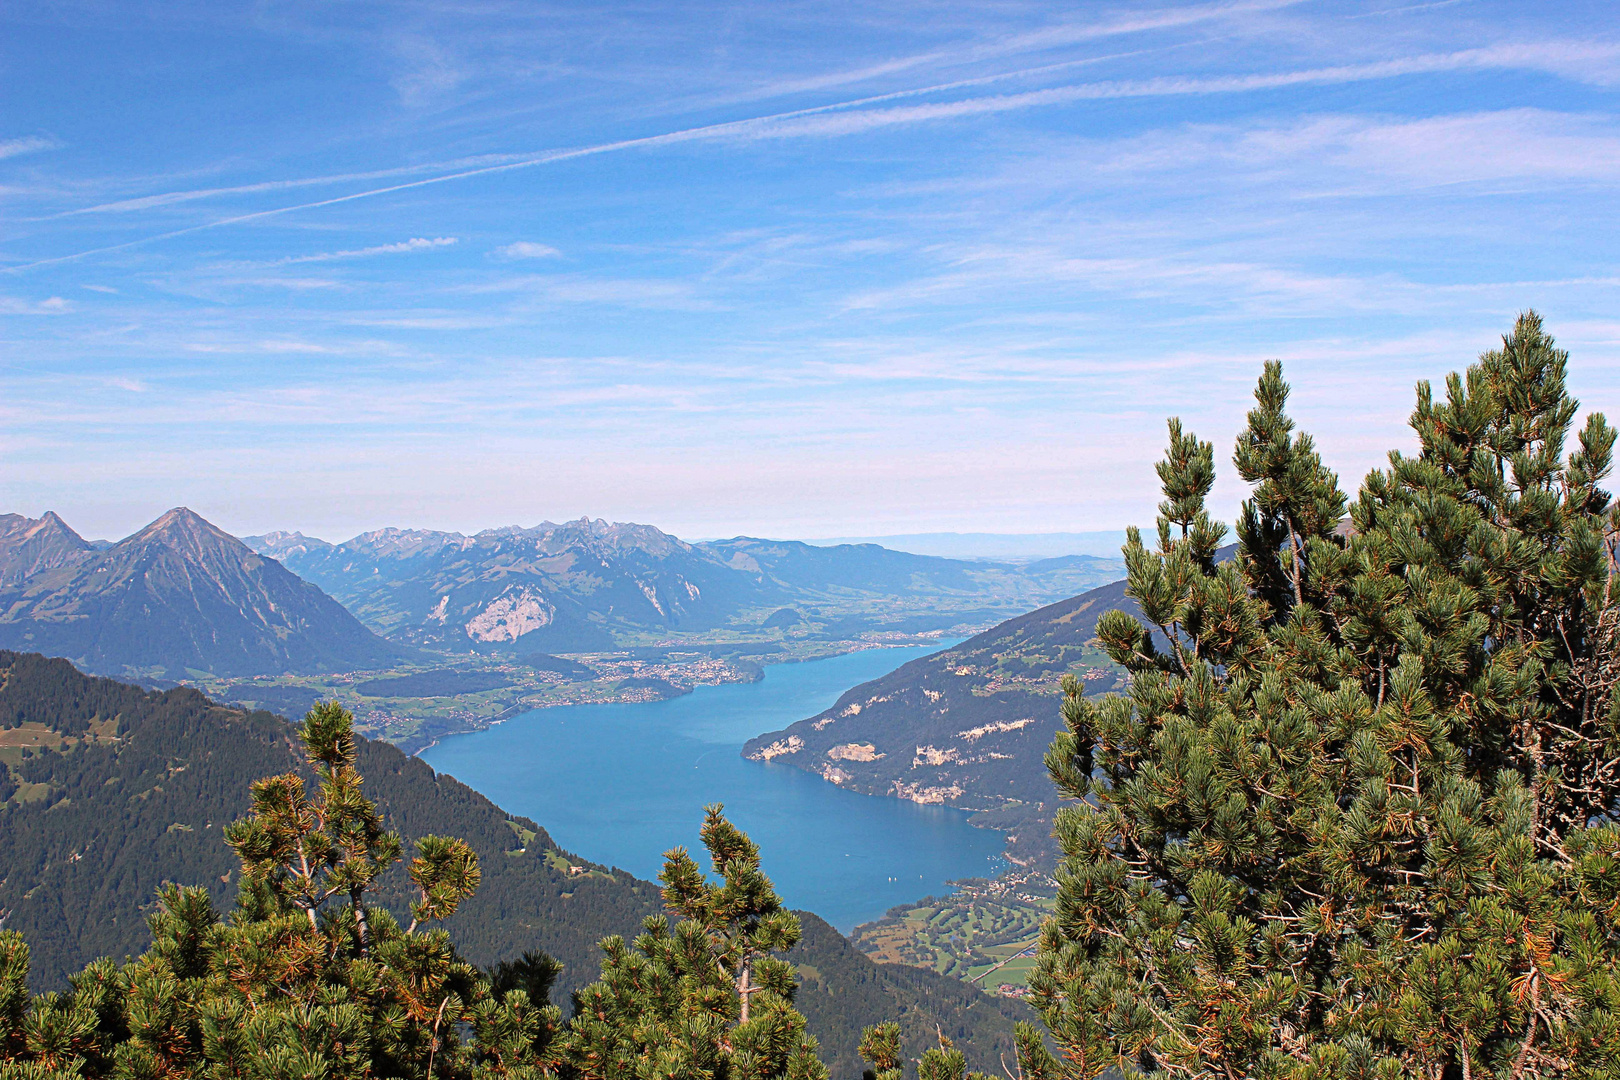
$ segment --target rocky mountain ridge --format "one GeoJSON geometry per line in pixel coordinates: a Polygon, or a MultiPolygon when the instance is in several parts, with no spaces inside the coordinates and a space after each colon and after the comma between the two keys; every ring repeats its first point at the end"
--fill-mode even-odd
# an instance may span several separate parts
{"type": "Polygon", "coordinates": [[[0,590],[16,587],[28,578],[37,574],[76,564],[92,556],[97,548],[73,530],[53,511],[46,511],[38,520],[15,514],[0,515],[0,590]]]}
{"type": "Polygon", "coordinates": [[[402,643],[453,651],[598,651],[675,634],[727,632],[752,633],[791,625],[796,633],[849,637],[882,629],[941,629],[964,622],[985,622],[1117,576],[1118,563],[1084,556],[1034,568],[934,558],[863,545],[829,547],[745,537],[691,544],[652,526],[583,518],[568,523],[489,529],[475,534],[390,528],[368,532],[337,545],[286,531],[247,538],[251,545],[329,591],[374,630],[402,643]],[[797,620],[768,621],[789,606],[801,615],[797,620]]]}
{"type": "MultiPolygon", "coordinates": [[[[169,511],[133,535],[102,550],[70,547],[77,535],[58,520],[45,526],[55,534],[56,565],[43,567],[0,589],[0,646],[67,657],[90,671],[139,677],[180,678],[191,670],[234,676],[377,667],[400,658],[400,649],[371,633],[329,595],[182,506],[169,511]]],[[[41,527],[0,533],[0,565],[17,566],[37,556],[41,527]]]]}

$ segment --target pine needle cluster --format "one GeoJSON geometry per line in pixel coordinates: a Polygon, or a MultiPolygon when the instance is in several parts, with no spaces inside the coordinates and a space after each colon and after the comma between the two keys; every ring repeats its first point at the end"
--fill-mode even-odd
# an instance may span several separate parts
{"type": "Polygon", "coordinates": [[[1495,350],[1447,381],[1442,401],[1423,383],[1410,421],[1419,445],[1368,476],[1353,503],[1290,418],[1280,364],[1267,364],[1232,461],[1253,490],[1238,519],[1235,558],[1223,558],[1224,531],[1204,506],[1214,480],[1213,449],[1171,421],[1156,548],[1128,533],[1129,589],[1147,624],[1116,611],[1099,623],[1099,639],[1132,678],[1128,693],[1092,701],[1069,679],[1048,770],[1068,800],[1055,825],[1065,854],[1056,913],[1043,932],[1031,997],[1050,1034],[1020,1029],[1020,1058],[1026,1078],[1094,1077],[1113,1067],[1154,1077],[1333,1079],[1620,1076],[1620,602],[1615,593],[1619,517],[1605,489],[1616,432],[1594,413],[1569,443],[1578,406],[1565,387],[1567,358],[1529,312],[1495,350]]]}

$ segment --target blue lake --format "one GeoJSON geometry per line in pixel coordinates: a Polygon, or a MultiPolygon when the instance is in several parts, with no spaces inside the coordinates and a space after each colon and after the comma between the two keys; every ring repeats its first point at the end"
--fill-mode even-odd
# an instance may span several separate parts
{"type": "Polygon", "coordinates": [[[455,776],[509,811],[539,821],[564,849],[651,880],[660,872],[663,852],[679,844],[701,852],[698,834],[704,804],[722,802],[727,816],[761,846],[763,867],[789,906],[814,911],[843,931],[880,916],[890,907],[942,891],[947,880],[992,874],[1003,868],[1001,833],[968,826],[965,812],[852,793],[793,767],[742,760],[739,750],[749,738],[802,720],[830,706],[846,690],[941,647],[873,649],[815,662],[769,666],[762,682],[698,688],[690,695],[656,703],[554,707],[523,714],[484,731],[450,737],[420,755],[435,770],[455,776]]]}

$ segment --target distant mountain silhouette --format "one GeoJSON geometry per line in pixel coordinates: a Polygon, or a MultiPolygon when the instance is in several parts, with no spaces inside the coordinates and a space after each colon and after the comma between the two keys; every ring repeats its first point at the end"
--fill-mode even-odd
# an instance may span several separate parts
{"type": "Polygon", "coordinates": [[[505,653],[602,651],[642,634],[676,631],[787,629],[790,623],[766,621],[786,605],[809,603],[820,613],[820,631],[807,620],[790,624],[797,632],[847,636],[871,629],[935,629],[1035,606],[1117,575],[1119,563],[1082,556],[1036,570],[915,555],[868,545],[828,547],[745,537],[691,544],[651,526],[582,518],[573,522],[487,530],[476,534],[383,528],[335,545],[297,533],[275,532],[246,541],[331,593],[373,629],[399,642],[435,648],[505,653]]]}
{"type": "Polygon", "coordinates": [[[71,659],[87,670],[111,674],[181,677],[190,669],[231,676],[376,668],[399,658],[401,650],[373,634],[318,588],[184,508],[176,508],[127,539],[97,552],[54,517],[18,542],[0,541],[0,565],[20,566],[35,552],[37,562],[56,562],[0,587],[0,647],[36,651],[71,659]]]}
{"type": "Polygon", "coordinates": [[[82,562],[94,554],[94,547],[68,526],[54,512],[48,511],[38,520],[15,514],[0,515],[0,591],[16,587],[28,578],[37,574],[82,562]]]}

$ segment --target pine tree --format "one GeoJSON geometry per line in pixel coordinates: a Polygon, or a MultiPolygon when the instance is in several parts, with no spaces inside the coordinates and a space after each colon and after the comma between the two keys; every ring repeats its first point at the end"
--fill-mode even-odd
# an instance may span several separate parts
{"type": "Polygon", "coordinates": [[[1295,434],[1280,366],[1268,363],[1233,461],[1254,492],[1241,511],[1236,559],[1216,560],[1220,531],[1205,511],[1213,449],[1172,424],[1156,552],[1129,533],[1128,587],[1148,626],[1117,612],[1099,623],[1099,639],[1132,678],[1128,694],[1091,700],[1066,679],[1060,732],[1046,760],[1067,805],[1055,825],[1065,854],[1056,913],[1044,929],[1031,993],[1057,1054],[1032,1026],[1020,1029],[1020,1059],[1027,1078],[1093,1077],[1114,1066],[1154,1076],[1320,1078],[1620,1076],[1620,603],[1614,593],[1620,517],[1600,484],[1609,473],[1615,432],[1595,413],[1564,452],[1578,407],[1565,388],[1566,359],[1532,312],[1464,374],[1449,377],[1443,403],[1422,383],[1412,421],[1420,449],[1367,476],[1342,528],[1344,497],[1307,436],[1295,434]]]}
{"type": "Polygon", "coordinates": [[[234,918],[222,922],[204,889],[167,886],[149,920],[153,942],[143,955],[121,966],[100,959],[72,978],[69,993],[27,996],[27,948],[15,933],[0,933],[0,1080],[114,1076],[124,1080],[171,1078],[267,1080],[385,1076],[406,1078],[541,1077],[555,1064],[550,1048],[561,1015],[544,1000],[556,965],[536,954],[498,974],[499,987],[458,956],[445,931],[424,924],[447,917],[478,885],[477,859],[463,841],[423,837],[408,872],[419,891],[410,926],[403,929],[387,909],[367,907],[366,891],[404,847],[361,791],[350,714],[330,703],[313,709],[298,731],[318,785],[313,795],[298,772],[255,782],[251,815],[226,830],[243,863],[241,893],[234,918]]]}
{"type": "Polygon", "coordinates": [[[602,979],[578,993],[576,1014],[564,1038],[565,1069],[582,1080],[628,1080],[663,1076],[675,1080],[826,1080],[803,1016],[791,1007],[796,986],[793,966],[771,954],[790,949],[800,938],[800,921],[780,901],[760,867],[758,847],[722,816],[722,806],[708,806],[700,835],[721,884],[710,882],[683,847],[668,852],[661,878],[666,905],[682,919],[673,925],[664,915],[649,918],[631,947],[618,937],[605,939],[602,979]]]}
{"type": "MultiPolygon", "coordinates": [[[[477,859],[464,841],[431,836],[420,839],[407,873],[419,892],[404,928],[387,908],[367,905],[366,892],[404,849],[362,790],[350,714],[330,703],[313,708],[298,731],[316,787],[295,771],[255,782],[251,815],[227,828],[227,840],[242,859],[241,893],[232,919],[221,921],[204,889],[166,886],[149,921],[153,942],[143,955],[122,965],[100,959],[72,978],[70,993],[28,996],[28,946],[14,932],[0,932],[0,1080],[334,1080],[384,1077],[405,1080],[703,1080],[827,1080],[802,1016],[793,1007],[795,970],[774,955],[795,945],[801,929],[760,869],[758,848],[711,806],[700,834],[721,882],[711,883],[682,848],[667,853],[663,898],[680,920],[650,919],[631,949],[619,938],[606,939],[602,981],[579,993],[570,1025],[547,1000],[561,966],[536,951],[482,973],[460,958],[445,930],[425,925],[449,917],[480,883],[477,859]]],[[[948,1060],[923,1080],[964,1080],[948,1060]]]]}
{"type": "MultiPolygon", "coordinates": [[[[863,1080],[902,1080],[904,1073],[904,1061],[901,1055],[901,1036],[899,1024],[891,1021],[865,1029],[857,1052],[874,1067],[863,1072],[863,1080]]],[[[937,1046],[926,1049],[917,1063],[917,1080],[991,1080],[986,1074],[967,1071],[965,1055],[953,1046],[951,1041],[939,1032],[937,1046]]]]}

